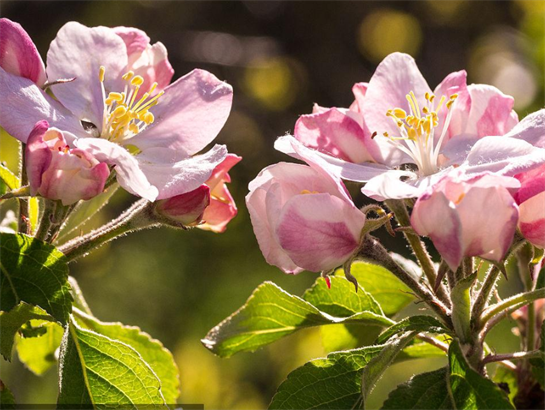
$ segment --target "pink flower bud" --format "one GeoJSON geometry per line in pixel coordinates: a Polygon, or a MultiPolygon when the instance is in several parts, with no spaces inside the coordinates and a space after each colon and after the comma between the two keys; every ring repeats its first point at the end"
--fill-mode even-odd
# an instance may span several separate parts
{"type": "Polygon", "coordinates": [[[182,225],[186,227],[196,226],[202,221],[203,215],[210,202],[210,189],[207,185],[202,185],[193,191],[179,195],[166,199],[156,201],[154,205],[154,211],[161,222],[168,225],[177,226],[182,225]]]}
{"type": "Polygon", "coordinates": [[[24,29],[17,23],[5,18],[0,18],[0,67],[9,73],[22,77],[27,78],[34,82],[40,87],[45,83],[46,77],[44,64],[36,47],[24,29]]]}
{"type": "Polygon", "coordinates": [[[70,205],[80,200],[88,200],[103,192],[105,183],[109,175],[109,170],[107,164],[97,161],[94,156],[84,150],[70,148],[66,141],[63,132],[50,127],[47,121],[39,121],[34,127],[28,138],[25,154],[26,156],[27,172],[32,196],[38,194],[46,198],[62,201],[63,205],[70,205]]]}
{"type": "Polygon", "coordinates": [[[515,179],[487,173],[469,177],[457,172],[453,172],[443,177],[439,182],[428,189],[416,202],[411,217],[411,225],[418,234],[430,237],[438,251],[452,270],[456,270],[464,257],[476,256],[494,261],[502,261],[512,242],[518,218],[517,206],[509,190],[518,188],[518,183],[515,179]]]}
{"type": "Polygon", "coordinates": [[[365,216],[352,202],[342,182],[315,164],[311,167],[299,164],[279,163],[266,168],[249,184],[250,192],[247,196],[246,201],[257,240],[267,262],[278,267],[287,273],[298,273],[305,269],[314,272],[332,269],[341,265],[351,257],[358,248],[362,229],[365,223],[365,216]]]}
{"type": "Polygon", "coordinates": [[[519,174],[515,176],[521,183],[521,187],[514,195],[515,200],[519,206],[519,220],[518,227],[523,236],[531,243],[537,247],[541,248],[545,248],[545,164],[539,167],[527,172],[519,174]]]}
{"type": "Polygon", "coordinates": [[[228,171],[243,158],[233,154],[228,154],[224,161],[216,167],[212,175],[205,183],[210,189],[210,204],[204,212],[203,219],[204,223],[199,225],[198,228],[212,231],[218,233],[224,232],[228,224],[237,214],[237,208],[233,198],[225,184],[231,181],[228,171]]]}

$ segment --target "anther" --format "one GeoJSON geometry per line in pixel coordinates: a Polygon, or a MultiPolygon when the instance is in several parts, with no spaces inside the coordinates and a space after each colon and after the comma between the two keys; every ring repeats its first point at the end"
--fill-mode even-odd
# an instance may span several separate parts
{"type": "Polygon", "coordinates": [[[104,66],[100,66],[99,71],[99,78],[100,82],[104,82],[105,74],[105,68],[104,66]]]}
{"type": "Polygon", "coordinates": [[[127,81],[131,80],[131,79],[134,75],[133,71],[130,71],[126,73],[122,76],[122,79],[127,81]]]}
{"type": "Polygon", "coordinates": [[[142,85],[144,81],[143,77],[136,75],[131,81],[131,85],[137,86],[141,86],[142,85]]]}

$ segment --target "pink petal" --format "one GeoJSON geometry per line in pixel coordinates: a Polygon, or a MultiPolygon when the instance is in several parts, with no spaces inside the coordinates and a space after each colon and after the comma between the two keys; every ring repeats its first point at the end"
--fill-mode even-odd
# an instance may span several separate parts
{"type": "Polygon", "coordinates": [[[52,91],[62,104],[72,111],[79,118],[91,122],[101,131],[102,127],[104,106],[99,75],[100,67],[105,66],[105,75],[104,86],[107,94],[111,91],[123,91],[121,77],[124,73],[127,65],[127,55],[125,43],[113,30],[105,27],[88,28],[76,22],[69,22],[62,27],[53,41],[47,55],[47,74],[50,82],[60,79],[76,78],[74,81],[51,86],[52,91]]]}
{"type": "Polygon", "coordinates": [[[158,85],[154,94],[164,89],[171,81],[174,71],[168,60],[167,51],[164,45],[160,42],[150,45],[150,38],[141,30],[129,27],[117,27],[113,29],[115,33],[121,37],[125,43],[127,49],[128,61],[127,70],[133,71],[135,75],[139,75],[144,78],[144,82],[137,96],[138,99],[148,90],[155,81],[158,85]]]}
{"type": "Polygon", "coordinates": [[[12,74],[26,78],[36,83],[39,87],[43,86],[46,80],[45,67],[40,55],[35,45],[27,33],[20,24],[13,22],[6,18],[0,18],[0,66],[6,71],[12,74]]]}
{"type": "Polygon", "coordinates": [[[477,85],[473,84],[468,87],[471,97],[471,108],[469,117],[467,123],[466,133],[477,135],[480,137],[489,136],[500,136],[505,134],[511,130],[518,122],[518,117],[513,110],[514,100],[511,96],[507,96],[493,86],[485,85],[477,85]]]}
{"type": "Polygon", "coordinates": [[[527,116],[519,123],[506,135],[512,138],[524,140],[534,146],[541,148],[545,148],[545,108],[538,111],[527,116]]]}
{"type": "MultiPolygon", "coordinates": [[[[452,112],[447,135],[448,138],[462,134],[466,130],[471,104],[471,99],[467,84],[467,74],[465,70],[454,72],[450,74],[438,85],[434,91],[436,102],[443,96],[447,99],[454,94],[459,95],[452,107],[452,112]]],[[[438,114],[439,124],[436,129],[440,132],[436,136],[438,139],[443,129],[448,112],[445,103],[438,114]]]]}
{"type": "Polygon", "coordinates": [[[31,80],[8,73],[0,67],[0,125],[12,136],[25,143],[34,126],[38,121],[47,120],[49,125],[72,133],[78,136],[86,136],[79,120],[58,102],[45,93],[31,80]]]}
{"type": "Polygon", "coordinates": [[[418,199],[413,209],[411,216],[411,224],[413,228],[419,235],[428,236],[432,241],[435,247],[452,270],[456,271],[461,262],[463,256],[462,237],[462,228],[460,220],[455,210],[451,207],[447,198],[442,192],[431,192],[425,194],[418,199]]]}
{"type": "MultiPolygon", "coordinates": [[[[480,187],[476,184],[466,189],[465,195],[456,207],[462,226],[462,239],[464,256],[477,256],[498,262],[502,260],[512,243],[518,219],[518,210],[512,197],[507,190],[500,186],[480,187]]],[[[488,178],[484,175],[483,179],[488,178]]]]}
{"type": "Polygon", "coordinates": [[[126,46],[127,54],[129,58],[129,65],[132,61],[131,62],[131,58],[138,58],[141,53],[146,49],[150,42],[150,39],[145,32],[136,28],[120,26],[112,28],[112,29],[124,42],[126,46]]]}
{"type": "Polygon", "coordinates": [[[462,166],[466,173],[470,174],[479,173],[487,171],[497,173],[506,176],[513,176],[522,172],[528,171],[539,166],[545,162],[545,149],[536,148],[523,140],[513,138],[501,137],[484,137],[477,142],[471,150],[465,162],[462,166]]]}
{"type": "Polygon", "coordinates": [[[420,72],[413,58],[407,54],[393,53],[386,57],[378,66],[369,83],[363,105],[361,109],[367,126],[370,131],[381,134],[387,132],[394,137],[400,133],[394,122],[385,115],[387,111],[394,108],[403,108],[408,114],[410,110],[406,95],[413,91],[422,110],[425,102],[425,92],[432,93],[426,81],[420,72]]]}
{"type": "Polygon", "coordinates": [[[545,192],[541,192],[524,202],[519,206],[520,219],[519,220],[519,228],[523,236],[534,245],[540,248],[545,248],[545,192]]]}
{"type": "Polygon", "coordinates": [[[204,212],[210,204],[210,189],[205,185],[201,185],[200,187],[192,191],[166,199],[160,200],[156,202],[155,211],[162,217],[177,222],[181,223],[186,226],[193,226],[199,223],[202,219],[204,212]]]}
{"type": "Polygon", "coordinates": [[[306,146],[317,150],[321,152],[343,160],[355,163],[359,163],[369,161],[374,161],[373,157],[371,153],[376,152],[378,148],[369,134],[364,133],[363,129],[354,120],[335,108],[328,109],[328,111],[316,114],[304,115],[300,117],[295,126],[294,135],[296,139],[306,146]]]}
{"type": "Polygon", "coordinates": [[[213,173],[210,178],[206,182],[207,186],[209,186],[214,194],[216,187],[221,189],[224,184],[230,182],[231,179],[228,173],[230,169],[242,160],[242,157],[234,154],[229,153],[223,161],[215,168],[213,173]]]}
{"type": "Polygon", "coordinates": [[[51,151],[47,144],[45,143],[43,138],[49,128],[47,121],[39,121],[35,126],[29,136],[27,142],[25,149],[26,170],[32,195],[35,196],[42,182],[42,175],[49,166],[50,165],[52,156],[51,151]]]}
{"type": "Polygon", "coordinates": [[[297,195],[290,199],[283,209],[276,229],[276,233],[280,245],[297,265],[307,270],[316,272],[332,269],[343,264],[354,252],[359,245],[361,231],[365,223],[365,215],[351,204],[337,197],[323,193],[317,194],[297,195]]]}
{"type": "Polygon", "coordinates": [[[257,186],[253,189],[251,188],[249,193],[246,197],[246,202],[255,235],[257,239],[260,249],[268,263],[278,267],[287,273],[295,274],[299,273],[303,270],[294,263],[287,254],[280,246],[269,223],[267,212],[266,200],[267,196],[271,194],[270,190],[264,187],[257,186]]]}
{"type": "Polygon", "coordinates": [[[228,223],[237,215],[237,207],[232,197],[226,189],[228,196],[221,201],[213,198],[210,204],[205,211],[203,217],[204,224],[198,226],[199,229],[209,230],[213,232],[220,233],[225,231],[228,223]]]}
{"type": "Polygon", "coordinates": [[[379,164],[371,163],[356,164],[339,159],[307,148],[293,137],[288,135],[277,139],[274,146],[277,150],[293,157],[304,161],[310,164],[314,164],[325,171],[329,179],[333,175],[335,180],[341,178],[358,182],[365,182],[376,176],[390,170],[389,168],[379,164]]]}
{"type": "MultiPolygon", "coordinates": [[[[521,184],[521,188],[514,194],[515,201],[520,204],[526,201],[532,197],[544,191],[545,191],[545,164],[528,172],[523,173],[515,175],[515,178],[519,180],[521,184]]],[[[545,210],[545,203],[544,208],[545,210]]]]}
{"type": "Polygon", "coordinates": [[[204,154],[191,157],[175,162],[171,162],[157,161],[144,153],[137,156],[138,166],[141,171],[149,182],[158,189],[158,194],[157,199],[162,199],[171,197],[185,193],[196,189],[210,178],[214,170],[225,158],[227,154],[226,146],[216,144],[213,148],[204,154]]]}
{"type": "Polygon", "coordinates": [[[383,201],[389,199],[395,199],[416,198],[421,194],[435,181],[440,177],[437,174],[432,176],[420,179],[414,179],[415,175],[409,171],[389,170],[389,171],[370,179],[361,190],[363,194],[377,201],[383,201]],[[407,181],[403,181],[399,178],[405,178],[407,181]]]}
{"type": "Polygon", "coordinates": [[[115,166],[116,176],[118,182],[124,189],[133,194],[147,199],[153,201],[157,198],[158,192],[158,188],[152,185],[141,168],[139,161],[123,147],[106,140],[98,138],[80,138],[75,141],[75,145],[79,148],[92,154],[98,161],[115,166]]]}
{"type": "Polygon", "coordinates": [[[365,96],[368,88],[368,83],[365,82],[355,83],[352,89],[353,95],[354,93],[355,100],[351,106],[349,110],[361,113],[365,96]]]}
{"type": "Polygon", "coordinates": [[[170,148],[191,155],[201,150],[215,138],[227,120],[232,105],[232,87],[225,83],[220,81],[209,72],[201,70],[194,70],[167,87],[157,106],[153,108],[155,122],[131,139],[131,143],[143,150],[155,147],[170,148]]]}

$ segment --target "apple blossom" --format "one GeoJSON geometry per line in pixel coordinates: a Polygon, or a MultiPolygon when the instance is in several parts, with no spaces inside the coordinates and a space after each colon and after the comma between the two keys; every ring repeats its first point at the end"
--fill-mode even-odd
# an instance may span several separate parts
{"type": "Polygon", "coordinates": [[[230,220],[236,216],[237,210],[235,202],[225,184],[230,181],[228,171],[243,158],[233,154],[228,154],[224,161],[216,167],[212,175],[205,183],[195,190],[169,198],[156,201],[153,207],[155,213],[159,218],[161,222],[168,224],[173,222],[176,227],[180,224],[189,227],[194,226],[215,232],[224,232],[230,220]]]}
{"type": "MultiPolygon", "coordinates": [[[[173,71],[168,62],[165,48],[159,43],[150,46],[148,37],[141,31],[129,28],[86,27],[76,22],[69,22],[60,29],[47,54],[47,75],[54,98],[47,94],[32,81],[10,68],[9,59],[0,60],[0,126],[20,141],[25,142],[35,123],[46,119],[50,126],[66,132],[66,143],[72,148],[76,147],[91,154],[98,160],[115,168],[117,180],[127,191],[150,200],[167,198],[195,190],[205,182],[227,154],[226,147],[217,145],[205,154],[195,155],[211,142],[222,128],[229,114],[232,101],[232,88],[206,71],[195,70],[167,86],[173,71]]],[[[14,54],[19,58],[35,48],[30,41],[20,45],[14,42],[20,50],[14,54]]]]}
{"type": "Polygon", "coordinates": [[[432,92],[410,55],[394,53],[384,59],[369,82],[356,84],[353,89],[355,100],[349,109],[315,107],[313,114],[301,116],[295,127],[294,136],[279,137],[275,145],[278,150],[306,161],[311,157],[320,156],[325,160],[330,171],[345,179],[366,183],[362,190],[367,196],[379,200],[417,197],[451,168],[461,166],[470,174],[487,170],[511,176],[545,162],[545,152],[537,141],[545,129],[545,110],[540,111],[539,117],[531,116],[519,123],[513,108],[513,99],[493,87],[485,85],[466,85],[466,71],[450,73],[432,92]],[[498,152],[498,148],[505,143],[508,136],[509,149],[498,152]],[[308,148],[294,151],[294,145],[308,148]]]}
{"type": "Polygon", "coordinates": [[[167,199],[159,200],[154,203],[154,213],[158,216],[160,221],[168,225],[174,223],[175,227],[181,224],[186,227],[190,227],[198,225],[202,220],[205,209],[210,205],[210,188],[203,184],[202,186],[193,191],[172,197],[167,199]]]}
{"type": "Polygon", "coordinates": [[[349,259],[359,247],[361,232],[365,222],[365,216],[353,203],[342,182],[315,164],[309,166],[287,163],[279,163],[265,168],[249,185],[250,193],[245,198],[255,233],[261,250],[267,262],[278,267],[287,273],[298,273],[305,269],[316,272],[335,268],[349,259]]]}
{"type": "Polygon", "coordinates": [[[237,214],[237,208],[233,198],[225,184],[231,181],[230,177],[228,173],[231,168],[239,162],[242,158],[233,154],[228,154],[223,162],[218,165],[209,179],[205,183],[210,189],[210,193],[211,197],[209,206],[205,209],[203,217],[204,224],[198,225],[198,228],[215,232],[224,232],[228,224],[237,214]]]}
{"type": "Polygon", "coordinates": [[[452,270],[456,270],[464,257],[476,256],[498,262],[503,259],[513,240],[518,218],[518,208],[509,190],[520,186],[517,180],[513,178],[500,176],[490,173],[486,173],[475,176],[468,176],[456,170],[444,176],[433,186],[428,189],[416,202],[411,215],[411,226],[420,235],[429,236],[438,251],[452,270]]]}
{"type": "Polygon", "coordinates": [[[45,198],[62,201],[63,205],[70,205],[80,200],[89,200],[103,191],[105,183],[110,173],[107,164],[101,163],[89,153],[83,150],[69,147],[62,132],[49,126],[46,120],[37,123],[29,136],[25,150],[26,160],[26,166],[31,195],[39,194],[45,198]]]}
{"type": "Polygon", "coordinates": [[[534,245],[540,248],[545,248],[545,164],[530,171],[516,175],[514,176],[521,182],[521,187],[514,195],[515,200],[519,206],[519,218],[518,227],[524,237],[534,245]]]}

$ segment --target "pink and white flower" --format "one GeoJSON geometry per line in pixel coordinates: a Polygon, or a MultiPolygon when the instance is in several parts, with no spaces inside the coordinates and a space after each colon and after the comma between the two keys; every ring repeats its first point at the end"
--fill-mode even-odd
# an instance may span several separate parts
{"type": "Polygon", "coordinates": [[[350,258],[359,247],[361,232],[365,222],[365,216],[353,203],[341,180],[331,175],[317,164],[309,166],[289,163],[278,163],[265,168],[249,185],[250,193],[245,198],[255,233],[261,250],[267,262],[278,267],[287,273],[298,273],[305,269],[316,272],[332,269],[341,265],[350,258]]]}
{"type": "MultiPolygon", "coordinates": [[[[128,191],[150,200],[167,198],[195,190],[205,182],[227,155],[226,147],[217,145],[205,154],[195,155],[209,144],[222,128],[230,112],[232,100],[232,88],[206,71],[196,69],[168,86],[172,73],[163,44],[150,45],[146,33],[130,28],[87,27],[72,21],[62,27],[53,41],[47,55],[47,77],[56,99],[52,98],[39,87],[40,82],[22,70],[14,70],[14,59],[22,68],[27,55],[38,56],[31,41],[9,41],[10,58],[0,59],[0,126],[20,141],[25,142],[35,123],[46,119],[52,127],[63,130],[68,145],[72,148],[76,147],[92,155],[98,160],[114,167],[118,183],[128,191]]],[[[7,20],[1,19],[2,25],[12,27],[7,20]]],[[[20,28],[18,36],[29,38],[20,28]]]]}
{"type": "Polygon", "coordinates": [[[444,176],[418,199],[411,214],[411,225],[418,234],[430,237],[435,247],[452,270],[456,270],[464,257],[476,256],[498,262],[503,259],[513,240],[518,218],[518,208],[510,192],[517,189],[520,185],[516,179],[487,173],[469,177],[456,170],[444,176]]]}
{"type": "Polygon", "coordinates": [[[105,183],[110,173],[107,164],[101,163],[91,154],[83,150],[69,147],[62,132],[49,126],[46,120],[37,123],[29,136],[25,150],[26,168],[32,196],[38,194],[45,198],[62,201],[63,205],[71,205],[80,200],[88,200],[103,192],[105,183]]]}
{"type": "Polygon", "coordinates": [[[455,72],[449,75],[432,91],[410,56],[395,52],[384,59],[368,83],[357,83],[353,89],[355,100],[349,109],[315,107],[313,114],[301,116],[295,127],[294,136],[279,137],[275,145],[278,150],[306,161],[317,156],[325,160],[330,171],[347,180],[366,183],[361,192],[377,200],[409,198],[418,196],[450,169],[460,166],[469,174],[486,171],[512,176],[545,162],[545,110],[528,117],[520,123],[513,109],[513,99],[493,87],[485,85],[466,85],[466,71],[455,72]]]}
{"type": "Polygon", "coordinates": [[[228,154],[224,161],[216,167],[212,175],[205,183],[210,189],[210,204],[205,210],[202,218],[203,224],[198,225],[198,228],[218,233],[225,232],[228,223],[237,215],[237,208],[234,200],[226,185],[231,179],[228,173],[231,168],[241,161],[242,157],[232,154],[228,154]]]}
{"type": "Polygon", "coordinates": [[[205,210],[210,204],[210,188],[204,184],[195,190],[166,199],[159,200],[154,203],[154,212],[160,217],[160,221],[166,224],[173,223],[177,226],[181,224],[186,227],[196,226],[201,223],[205,210]]]}
{"type": "Polygon", "coordinates": [[[514,195],[515,200],[519,206],[519,218],[518,227],[522,235],[532,244],[540,248],[545,248],[545,164],[530,171],[516,175],[514,176],[521,182],[521,187],[514,195]]]}

